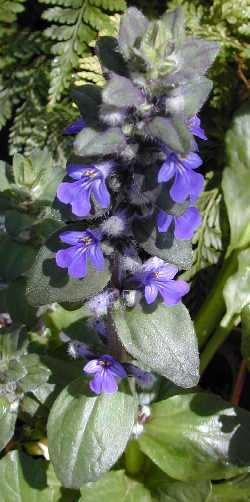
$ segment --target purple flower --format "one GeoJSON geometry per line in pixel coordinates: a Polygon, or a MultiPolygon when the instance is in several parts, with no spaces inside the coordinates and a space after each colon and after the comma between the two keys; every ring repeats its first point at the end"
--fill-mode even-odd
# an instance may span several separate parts
{"type": "Polygon", "coordinates": [[[204,130],[201,126],[201,122],[199,117],[196,115],[195,115],[187,121],[187,125],[190,131],[193,135],[198,137],[203,140],[207,140],[207,137],[204,130]]]}
{"type": "Polygon", "coordinates": [[[88,215],[91,209],[90,195],[92,193],[96,201],[101,207],[106,208],[110,205],[110,195],[107,189],[105,181],[107,177],[113,168],[114,164],[110,160],[104,163],[84,165],[74,164],[70,163],[67,169],[68,175],[76,181],[72,182],[64,182],[59,185],[57,192],[57,196],[60,201],[66,204],[71,204],[73,213],[78,216],[84,216],[88,215]]]}
{"type": "Polygon", "coordinates": [[[148,389],[151,388],[155,380],[154,374],[144,371],[138,367],[130,363],[125,363],[124,365],[126,370],[128,374],[128,376],[131,376],[135,378],[137,383],[140,387],[144,389],[148,389]]]}
{"type": "Polygon", "coordinates": [[[160,292],[165,304],[172,305],[178,304],[182,296],[188,293],[189,287],[185,281],[179,280],[173,280],[178,271],[177,267],[169,264],[157,257],[153,257],[146,261],[142,267],[142,271],[135,274],[134,278],[142,284],[145,288],[145,298],[148,304],[153,303],[160,292]]]}
{"type": "Polygon", "coordinates": [[[191,239],[196,229],[200,226],[201,222],[201,217],[200,213],[198,209],[194,207],[189,207],[180,215],[176,216],[168,214],[164,211],[160,210],[157,217],[157,224],[159,232],[167,232],[171,224],[174,223],[174,235],[176,239],[183,240],[187,240],[191,239]]]}
{"type": "Polygon", "coordinates": [[[158,176],[158,182],[166,182],[173,179],[173,183],[170,190],[170,194],[174,202],[183,203],[189,196],[192,204],[196,201],[202,190],[204,185],[204,177],[200,174],[193,171],[202,165],[202,161],[197,153],[190,152],[185,158],[175,153],[165,149],[166,153],[166,158],[159,171],[158,176]]]}
{"type": "Polygon", "coordinates": [[[82,129],[86,127],[86,124],[83,118],[81,117],[80,117],[71,124],[65,128],[63,134],[66,135],[75,135],[79,133],[82,129]]]}
{"type": "Polygon", "coordinates": [[[106,393],[111,394],[117,391],[118,387],[117,379],[118,380],[127,376],[126,372],[122,365],[118,362],[110,355],[103,355],[98,359],[94,359],[90,361],[85,365],[83,369],[85,373],[95,375],[93,379],[90,383],[90,388],[94,393],[99,394],[102,392],[106,393]]]}
{"type": "Polygon", "coordinates": [[[78,231],[66,231],[59,235],[60,240],[65,243],[70,245],[70,248],[59,250],[56,254],[56,263],[59,267],[68,269],[69,276],[73,278],[84,278],[87,274],[87,259],[89,259],[93,267],[95,267],[98,271],[102,271],[104,267],[104,259],[102,250],[100,245],[99,236],[100,238],[99,232],[87,229],[88,230],[82,232],[78,231]]]}

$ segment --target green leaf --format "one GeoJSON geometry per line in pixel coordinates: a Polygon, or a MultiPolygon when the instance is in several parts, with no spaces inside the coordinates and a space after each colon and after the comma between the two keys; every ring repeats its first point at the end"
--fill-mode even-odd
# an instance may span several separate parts
{"type": "Polygon", "coordinates": [[[155,218],[151,219],[141,220],[139,225],[136,221],[134,227],[134,232],[140,246],[149,254],[153,256],[156,256],[170,263],[175,264],[178,268],[187,270],[192,267],[192,246],[191,241],[182,241],[175,239],[171,230],[165,233],[158,232],[155,225],[155,218]]]}
{"type": "Polygon", "coordinates": [[[41,248],[37,256],[34,264],[29,273],[28,282],[26,292],[29,303],[34,306],[45,305],[54,302],[68,304],[84,303],[86,299],[101,291],[107,284],[110,278],[110,273],[108,263],[106,260],[106,267],[103,272],[99,272],[94,268],[89,265],[88,275],[83,279],[73,279],[69,277],[66,270],[61,268],[57,267],[55,260],[55,252],[62,247],[57,234],[51,237],[45,246],[41,248]]]}
{"type": "Polygon", "coordinates": [[[250,138],[250,101],[248,101],[239,109],[234,118],[232,124],[226,135],[226,140],[227,166],[223,171],[222,186],[229,219],[231,238],[227,253],[229,254],[234,249],[242,248],[250,243],[250,138]]]}
{"type": "Polygon", "coordinates": [[[48,467],[48,462],[41,460],[35,460],[31,457],[18,450],[13,450],[0,460],[0,473],[1,495],[1,502],[49,502],[59,502],[63,500],[65,502],[77,502],[76,493],[63,489],[56,479],[50,466],[48,467]]]}
{"type": "Polygon", "coordinates": [[[180,46],[184,39],[185,35],[185,22],[184,9],[180,8],[176,8],[175,10],[168,12],[165,13],[161,18],[161,20],[164,25],[165,30],[170,34],[171,34],[171,41],[173,40],[175,44],[176,47],[180,46]]]}
{"type": "Polygon", "coordinates": [[[11,282],[7,288],[1,290],[0,294],[5,296],[5,300],[6,308],[11,317],[14,322],[18,322],[26,325],[30,327],[34,326],[37,322],[37,309],[33,307],[29,304],[25,295],[27,284],[27,279],[24,277],[20,277],[15,280],[11,282]]]}
{"type": "Polygon", "coordinates": [[[13,323],[10,327],[1,329],[0,344],[0,362],[7,362],[15,356],[19,356],[23,354],[27,351],[27,347],[28,343],[27,334],[25,329],[15,325],[13,323]]]}
{"type": "Polygon", "coordinates": [[[104,103],[114,106],[121,107],[137,107],[143,103],[144,99],[142,94],[138,88],[134,86],[132,82],[127,78],[113,74],[107,85],[104,89],[102,94],[104,103]]]}
{"type": "Polygon", "coordinates": [[[31,246],[27,244],[23,244],[16,242],[12,240],[6,235],[1,238],[0,257],[0,275],[4,281],[8,281],[12,280],[16,278],[27,271],[31,266],[34,261],[36,253],[36,249],[31,246]]]}
{"type": "Polygon", "coordinates": [[[105,36],[101,37],[97,40],[96,47],[97,54],[104,71],[108,71],[116,73],[116,74],[126,76],[128,72],[126,67],[126,63],[123,58],[119,51],[118,43],[116,39],[112,37],[105,36]]]}
{"type": "Polygon", "coordinates": [[[213,485],[212,493],[207,502],[249,502],[250,498],[250,475],[244,475],[234,479],[230,481],[223,482],[213,485]]]}
{"type": "Polygon", "coordinates": [[[170,477],[155,465],[152,465],[149,475],[145,481],[146,485],[154,496],[162,502],[208,502],[208,497],[210,494],[212,489],[211,482],[206,480],[189,482],[177,481],[170,477]]]}
{"type": "Polygon", "coordinates": [[[89,84],[84,86],[76,87],[72,90],[72,95],[76,102],[78,106],[80,113],[84,119],[86,121],[87,125],[95,127],[98,122],[98,118],[99,108],[102,102],[101,91],[98,86],[89,84]]]}
{"type": "Polygon", "coordinates": [[[143,434],[138,439],[142,451],[167,474],[176,479],[182,481],[230,478],[249,468],[250,460],[250,450],[249,446],[250,434],[250,414],[244,410],[232,407],[220,398],[211,394],[198,393],[178,395],[152,405],[151,416],[145,425],[143,434]]]}
{"type": "Polygon", "coordinates": [[[190,150],[191,144],[191,135],[183,121],[178,117],[172,117],[174,118],[155,117],[146,125],[145,129],[147,133],[151,136],[158,139],[165,144],[170,148],[182,154],[186,154],[190,150]]]}
{"type": "Polygon", "coordinates": [[[137,39],[144,34],[148,26],[148,21],[140,11],[133,7],[130,7],[121,18],[120,28],[119,33],[118,41],[121,51],[126,59],[129,59],[131,49],[134,45],[137,39]]]}
{"type": "Polygon", "coordinates": [[[122,454],[125,448],[133,427],[137,404],[134,398],[129,394],[120,390],[114,394],[102,394],[98,396],[92,394],[82,378],[77,380],[64,389],[55,402],[49,416],[48,427],[49,453],[57,476],[65,487],[78,488],[90,481],[94,481],[111,468],[122,454]]]}
{"type": "Polygon", "coordinates": [[[186,307],[182,304],[175,306],[168,306],[160,303],[152,306],[144,305],[123,312],[122,308],[117,308],[114,314],[114,320],[118,336],[128,352],[143,365],[151,370],[164,376],[179,386],[188,388],[197,385],[199,378],[199,359],[197,342],[192,322],[186,307]]]}
{"type": "Polygon", "coordinates": [[[97,132],[94,130],[89,128],[85,128],[78,134],[74,143],[74,148],[75,154],[84,157],[97,156],[101,155],[102,156],[113,154],[120,154],[126,145],[126,140],[119,128],[110,128],[103,132],[97,132]]]}
{"type": "Polygon", "coordinates": [[[238,253],[238,269],[235,274],[231,275],[227,281],[224,287],[223,294],[225,300],[226,306],[226,313],[221,322],[221,326],[226,326],[234,316],[239,315],[244,306],[250,302],[250,248],[238,253]]]}
{"type": "Polygon", "coordinates": [[[0,451],[3,449],[13,436],[15,429],[16,419],[17,421],[18,406],[17,402],[9,403],[8,399],[3,396],[0,396],[0,451]]]}
{"type": "Polygon", "coordinates": [[[241,344],[241,353],[247,364],[248,369],[250,369],[250,304],[248,304],[242,309],[241,314],[241,325],[242,329],[241,344]]]}
{"type": "Polygon", "coordinates": [[[130,479],[125,475],[123,471],[117,471],[113,472],[110,472],[106,474],[99,480],[93,483],[89,483],[81,488],[81,494],[82,496],[78,502],[97,502],[98,500],[102,500],[102,502],[117,502],[119,499],[123,502],[151,502],[151,498],[150,493],[143,485],[136,481],[130,479]]]}
{"type": "Polygon", "coordinates": [[[213,85],[211,81],[205,77],[201,77],[184,84],[177,87],[173,90],[169,92],[165,102],[166,104],[166,112],[173,114],[184,114],[184,118],[185,117],[189,118],[198,113],[201,108],[207,99],[213,85]]]}

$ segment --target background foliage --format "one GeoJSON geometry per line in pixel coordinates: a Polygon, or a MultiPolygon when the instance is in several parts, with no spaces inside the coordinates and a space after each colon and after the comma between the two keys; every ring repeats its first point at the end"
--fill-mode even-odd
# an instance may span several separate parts
{"type": "MultiPolygon", "coordinates": [[[[210,142],[201,146],[202,155],[205,160],[206,188],[199,201],[204,220],[193,241],[195,250],[192,270],[182,275],[193,283],[187,302],[196,318],[196,327],[201,345],[205,346],[201,364],[205,369],[227,334],[234,334],[222,353],[232,373],[221,381],[218,366],[214,380],[207,371],[202,382],[204,388],[217,392],[224,398],[229,399],[234,384],[240,357],[239,344],[234,326],[242,320],[242,354],[249,367],[249,271],[249,239],[248,216],[249,205],[247,187],[250,183],[249,135],[250,113],[248,99],[250,84],[250,1],[196,0],[147,1],[101,0],[0,0],[0,129],[1,151],[0,194],[1,226],[0,273],[1,279],[0,300],[1,312],[8,312],[14,324],[8,326],[9,318],[1,316],[0,365],[0,442],[2,457],[0,461],[1,501],[28,500],[75,500],[94,501],[100,499],[114,501],[120,496],[126,500],[176,502],[183,501],[250,501],[249,457],[243,446],[249,436],[248,414],[209,394],[181,392],[167,384],[160,388],[157,381],[152,394],[163,400],[153,405],[153,419],[146,427],[146,433],[132,449],[132,462],[127,449],[127,459],[119,460],[114,471],[76,491],[81,479],[77,457],[74,469],[68,471],[68,490],[59,482],[48,459],[46,431],[47,416],[53,402],[64,388],[65,402],[81,418],[71,386],[82,370],[78,361],[71,361],[59,336],[62,331],[85,342],[90,340],[90,332],[84,307],[71,311],[52,303],[49,308],[39,309],[28,304],[24,294],[28,274],[38,250],[51,234],[63,225],[58,215],[58,208],[52,205],[57,184],[62,179],[71,141],[62,134],[65,126],[79,115],[70,95],[71,86],[89,83],[104,84],[104,77],[95,53],[96,40],[100,34],[116,35],[120,17],[127,5],[137,6],[149,17],[156,17],[170,7],[185,6],[188,30],[192,35],[220,42],[220,54],[209,74],[215,85],[209,101],[200,115],[210,142]],[[212,447],[201,446],[200,429],[212,427],[212,447]],[[234,194],[239,158],[241,158],[239,186],[242,191],[236,200],[234,194]],[[166,416],[172,428],[170,436],[164,426],[166,416]],[[236,214],[245,215],[240,226],[234,219],[236,214]],[[197,444],[192,442],[192,434],[198,435],[197,444]],[[136,471],[141,461],[144,474],[136,471]],[[222,268],[218,280],[214,286],[214,278],[222,268]],[[195,449],[193,464],[188,460],[195,449]],[[175,417],[175,408],[179,414],[178,426],[175,417]],[[187,423],[190,431],[190,438],[186,433],[187,423]],[[114,491],[110,494],[111,483],[114,491]]],[[[62,436],[67,437],[66,448],[74,439],[69,419],[62,436]]],[[[60,459],[61,435],[53,455],[60,459]]],[[[49,435],[57,434],[51,416],[49,435]]],[[[146,392],[141,395],[142,405],[149,399],[146,392]]],[[[249,410],[249,402],[240,403],[249,410]]]]}

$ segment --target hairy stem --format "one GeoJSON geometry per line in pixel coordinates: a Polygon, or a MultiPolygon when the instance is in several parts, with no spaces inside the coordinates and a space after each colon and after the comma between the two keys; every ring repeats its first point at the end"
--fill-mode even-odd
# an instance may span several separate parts
{"type": "Polygon", "coordinates": [[[237,252],[233,252],[225,262],[219,273],[217,278],[211,291],[198,313],[194,322],[199,345],[202,348],[210,336],[218,326],[225,311],[225,304],[223,296],[223,290],[227,280],[237,269],[237,252]]]}

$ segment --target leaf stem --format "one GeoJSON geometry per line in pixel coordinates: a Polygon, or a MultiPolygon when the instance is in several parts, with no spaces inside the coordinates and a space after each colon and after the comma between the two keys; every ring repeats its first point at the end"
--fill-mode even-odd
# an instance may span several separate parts
{"type": "Polygon", "coordinates": [[[235,406],[239,405],[245,382],[247,373],[247,369],[246,362],[242,360],[237,377],[233,390],[231,399],[231,403],[235,406]]]}
{"type": "Polygon", "coordinates": [[[225,304],[223,296],[223,290],[227,280],[237,269],[237,253],[235,250],[227,259],[221,269],[210,293],[200,309],[194,322],[199,345],[202,348],[210,336],[217,327],[225,311],[225,304]]]}
{"type": "Polygon", "coordinates": [[[231,331],[234,326],[234,319],[232,319],[228,324],[226,327],[218,326],[213,335],[208,342],[206,346],[201,355],[200,362],[200,373],[202,376],[202,374],[207,367],[208,365],[219,348],[223,343],[231,331]]]}

